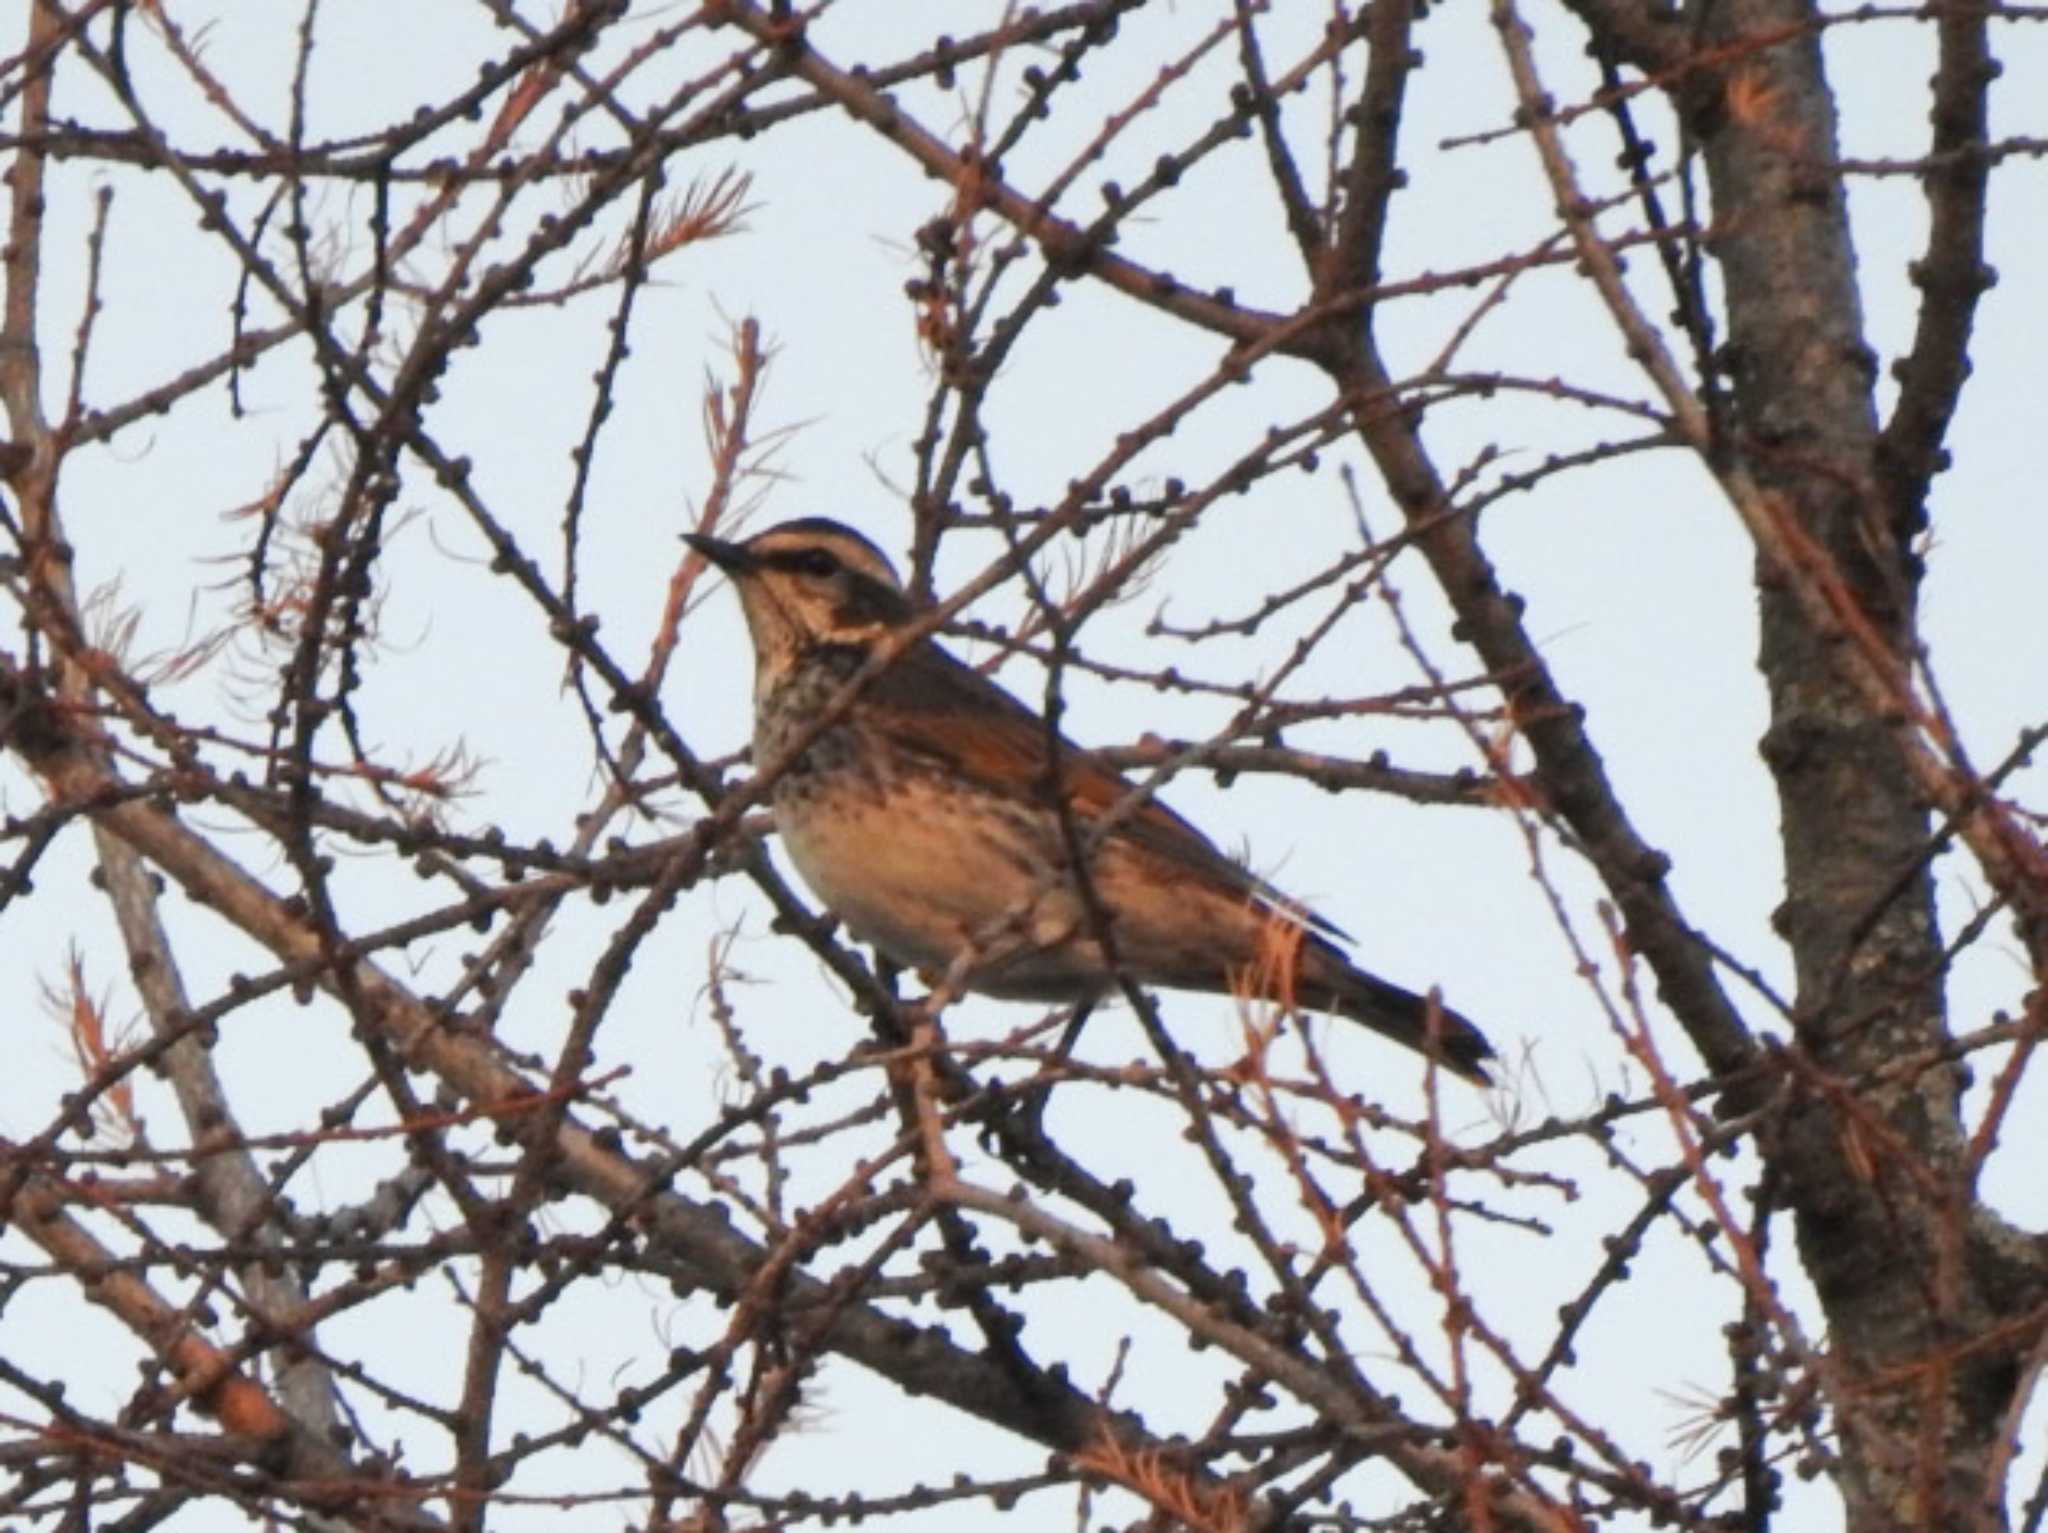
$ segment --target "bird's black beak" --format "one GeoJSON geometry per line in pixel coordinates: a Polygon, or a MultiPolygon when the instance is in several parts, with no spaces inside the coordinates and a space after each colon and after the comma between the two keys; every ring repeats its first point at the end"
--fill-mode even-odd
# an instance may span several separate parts
{"type": "Polygon", "coordinates": [[[742,544],[698,533],[684,533],[681,540],[716,567],[735,577],[749,573],[758,567],[759,560],[742,544]]]}

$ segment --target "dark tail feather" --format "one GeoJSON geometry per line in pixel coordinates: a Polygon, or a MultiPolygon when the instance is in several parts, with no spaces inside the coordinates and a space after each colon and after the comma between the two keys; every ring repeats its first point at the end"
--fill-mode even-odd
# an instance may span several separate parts
{"type": "Polygon", "coordinates": [[[1465,1079],[1481,1085],[1492,1083],[1485,1062],[1494,1057],[1494,1050],[1476,1026],[1455,1011],[1357,969],[1333,952],[1322,973],[1302,976],[1299,999],[1306,1008],[1333,1011],[1431,1059],[1465,1079]]]}

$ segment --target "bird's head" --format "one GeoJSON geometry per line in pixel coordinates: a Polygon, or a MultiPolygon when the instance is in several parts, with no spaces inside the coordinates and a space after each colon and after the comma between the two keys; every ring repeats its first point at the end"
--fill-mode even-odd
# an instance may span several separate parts
{"type": "Polygon", "coordinates": [[[826,518],[809,518],[781,524],[738,543],[698,534],[685,534],[684,541],[733,579],[755,649],[759,680],[770,685],[805,653],[822,645],[866,650],[913,615],[890,561],[871,543],[846,526],[826,518]]]}

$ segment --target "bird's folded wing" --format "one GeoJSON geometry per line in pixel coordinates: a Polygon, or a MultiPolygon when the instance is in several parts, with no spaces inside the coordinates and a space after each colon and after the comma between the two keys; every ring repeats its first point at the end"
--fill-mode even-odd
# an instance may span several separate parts
{"type": "MultiPolygon", "coordinates": [[[[930,643],[908,651],[872,681],[866,697],[878,720],[903,747],[942,762],[960,778],[1009,797],[1042,802],[1056,782],[1059,797],[1083,829],[1129,799],[1137,786],[1100,758],[1069,741],[1000,686],[930,643]],[[1050,770],[1057,751],[1057,772],[1050,770]]],[[[1342,937],[1347,934],[1220,851],[1202,832],[1155,797],[1120,812],[1113,834],[1179,868],[1272,907],[1316,929],[1342,937]]]]}

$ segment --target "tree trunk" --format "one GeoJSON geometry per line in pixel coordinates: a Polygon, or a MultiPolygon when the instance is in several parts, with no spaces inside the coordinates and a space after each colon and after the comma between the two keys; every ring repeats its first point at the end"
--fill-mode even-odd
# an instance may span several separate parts
{"type": "MultiPolygon", "coordinates": [[[[1797,1038],[1813,1068],[1766,1144],[1829,1324],[1830,1377],[1849,1527],[1860,1533],[1907,1527],[2002,1527],[1997,1487],[1984,1476],[2016,1378],[2000,1350],[1962,1352],[1997,1319],[1964,1241],[1968,1150],[1958,1110],[1961,1071],[1942,1060],[1945,962],[1934,909],[1929,815],[1885,722],[1834,662],[1844,636],[1818,630],[1781,569],[1759,560],[1760,666],[1768,682],[1771,722],[1761,746],[1779,794],[1786,897],[1774,919],[1795,957],[1797,1038]]],[[[1705,45],[1737,60],[1692,90],[1690,116],[1709,178],[1730,331],[1724,362],[1733,393],[1722,448],[1772,491],[1903,667],[1911,661],[1919,563],[1878,484],[1877,360],[1866,341],[1830,91],[1811,7],[1794,0],[1733,0],[1711,7],[1705,45]]]]}

